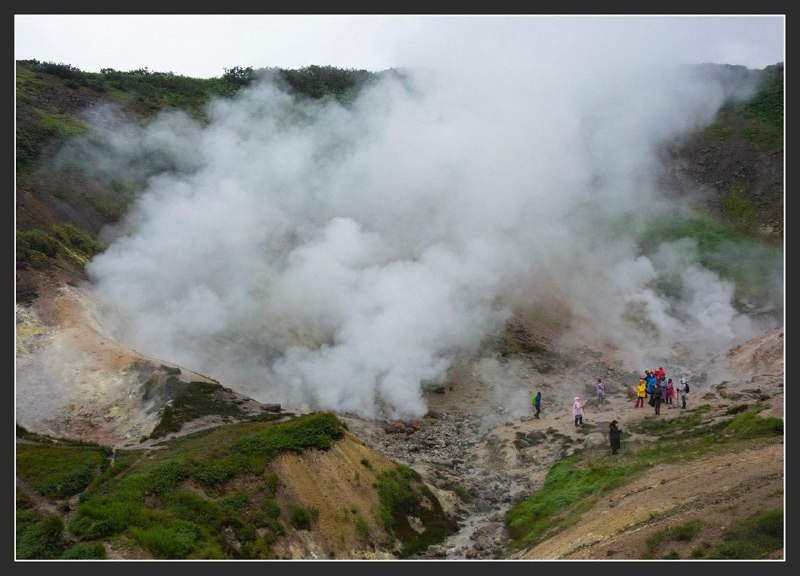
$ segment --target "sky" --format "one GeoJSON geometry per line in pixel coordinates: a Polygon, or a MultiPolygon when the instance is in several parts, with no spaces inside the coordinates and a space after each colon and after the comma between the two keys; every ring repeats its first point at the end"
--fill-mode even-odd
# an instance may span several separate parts
{"type": "Polygon", "coordinates": [[[15,19],[15,58],[67,63],[93,73],[107,67],[125,71],[142,68],[196,77],[214,77],[235,66],[298,68],[310,65],[323,65],[379,71],[393,67],[418,66],[441,51],[457,55],[480,55],[485,48],[504,47],[534,51],[558,49],[590,54],[597,50],[617,50],[621,58],[629,57],[632,49],[639,55],[689,63],[712,62],[759,68],[784,60],[784,15],[696,16],[466,15],[37,15],[16,14],[15,19]]]}
{"type": "MultiPolygon", "coordinates": [[[[695,239],[664,240],[644,255],[638,241],[654,222],[679,222],[692,215],[692,203],[710,192],[700,188],[674,189],[665,184],[664,147],[708,125],[728,99],[752,96],[755,76],[731,68],[687,67],[687,63],[715,62],[760,68],[783,60],[782,18],[415,18],[156,17],[151,23],[137,17],[113,18],[122,28],[105,25],[105,18],[80,17],[38,18],[17,33],[18,57],[62,61],[83,68],[168,70],[189,75],[218,74],[223,66],[296,67],[313,64],[372,69],[403,66],[405,74],[384,74],[345,106],[335,100],[297,101],[267,74],[229,99],[211,99],[202,123],[179,111],[164,111],[144,125],[109,103],[84,113],[96,129],[65,144],[56,161],[79,166],[103,188],[128,187],[137,195],[124,219],[100,234],[107,246],[86,268],[101,308],[103,330],[134,350],[210,376],[260,401],[302,409],[328,409],[374,417],[418,417],[426,414],[424,384],[446,382],[451,366],[465,356],[483,360],[474,373],[480,384],[501,391],[518,410],[530,410],[524,398],[531,384],[492,368],[490,339],[498,337],[511,316],[523,313],[540,326],[556,326],[567,341],[607,352],[619,368],[636,372],[657,365],[688,371],[692,357],[716,355],[776,324],[782,310],[782,256],[733,243],[714,258],[752,277],[754,303],[740,302],[733,282],[707,267],[695,239]],[[746,306],[775,313],[756,318],[741,311],[746,306]],[[65,47],[43,48],[59,39],[65,47]]],[[[31,405],[27,386],[70,384],[74,368],[86,359],[79,353],[58,378],[45,353],[18,384],[18,398],[31,405]]],[[[580,392],[569,384],[562,391],[567,399],[580,392]]]]}

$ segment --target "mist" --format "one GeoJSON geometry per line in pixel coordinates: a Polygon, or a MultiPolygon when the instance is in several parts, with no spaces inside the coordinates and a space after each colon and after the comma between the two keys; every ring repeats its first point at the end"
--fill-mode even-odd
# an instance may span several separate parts
{"type": "MultiPolygon", "coordinates": [[[[586,344],[610,347],[634,372],[667,355],[676,342],[693,341],[696,353],[716,353],[764,329],[736,310],[733,284],[700,264],[692,241],[663,243],[651,257],[642,254],[635,239],[650,218],[671,218],[686,209],[685,200],[669,200],[658,184],[663,144],[709,123],[726,98],[747,96],[753,85],[732,86],[691,67],[579,50],[553,54],[525,52],[522,59],[500,58],[513,48],[513,34],[507,44],[474,54],[475,59],[437,58],[366,87],[347,108],[334,101],[298,102],[267,76],[230,99],[211,102],[204,124],[178,112],[164,112],[145,127],[109,119],[115,129],[71,142],[63,155],[105,181],[134,178],[146,185],[123,222],[103,232],[109,247],[87,266],[92,285],[109,311],[102,323],[118,340],[144,354],[186,366],[260,400],[302,409],[324,409],[375,417],[418,417],[427,412],[421,382],[442,382],[456,354],[488,355],[483,346],[521,306],[536,307],[555,295],[570,304],[574,319],[568,331],[586,344]],[[668,295],[658,286],[667,277],[679,288],[668,295]],[[622,231],[608,226],[625,214],[628,222],[622,231]]],[[[509,387],[508,397],[518,397],[521,385],[509,387]]],[[[115,116],[106,109],[94,117],[115,116]]]]}

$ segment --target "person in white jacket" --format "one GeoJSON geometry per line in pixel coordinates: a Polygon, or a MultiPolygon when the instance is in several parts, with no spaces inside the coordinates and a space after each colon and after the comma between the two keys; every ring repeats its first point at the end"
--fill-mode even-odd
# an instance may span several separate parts
{"type": "Polygon", "coordinates": [[[686,378],[681,377],[678,391],[680,395],[681,401],[681,409],[687,409],[687,402],[688,386],[686,378]]]}

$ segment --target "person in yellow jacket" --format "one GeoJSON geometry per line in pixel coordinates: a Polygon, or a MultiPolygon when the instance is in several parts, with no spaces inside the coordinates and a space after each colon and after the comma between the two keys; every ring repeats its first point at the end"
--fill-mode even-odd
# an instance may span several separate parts
{"type": "Polygon", "coordinates": [[[639,383],[636,387],[637,397],[635,407],[643,407],[646,394],[646,383],[644,378],[640,378],[639,383]]]}

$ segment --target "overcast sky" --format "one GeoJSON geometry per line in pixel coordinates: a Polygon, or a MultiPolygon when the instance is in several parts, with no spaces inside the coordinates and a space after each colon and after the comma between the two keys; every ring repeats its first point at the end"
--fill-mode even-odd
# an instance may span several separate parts
{"type": "Polygon", "coordinates": [[[553,53],[554,58],[590,56],[595,50],[617,51],[620,58],[680,61],[689,63],[714,62],[760,68],[784,60],[785,15],[703,16],[633,16],[441,15],[437,16],[373,15],[16,15],[15,20],[15,58],[68,63],[85,71],[96,72],[103,68],[130,70],[145,68],[196,77],[214,77],[235,66],[298,68],[314,64],[377,71],[393,67],[427,66],[472,58],[524,58],[533,51],[553,53]]]}

